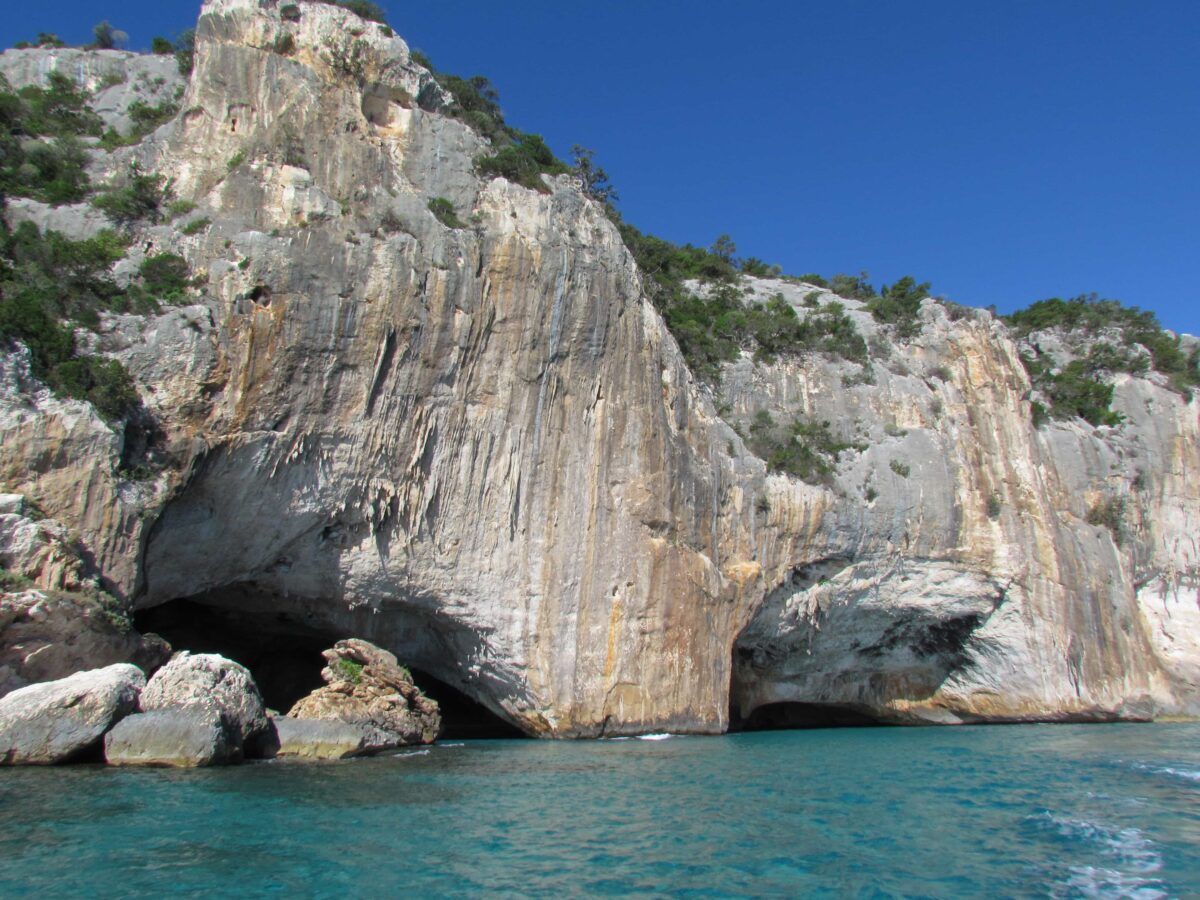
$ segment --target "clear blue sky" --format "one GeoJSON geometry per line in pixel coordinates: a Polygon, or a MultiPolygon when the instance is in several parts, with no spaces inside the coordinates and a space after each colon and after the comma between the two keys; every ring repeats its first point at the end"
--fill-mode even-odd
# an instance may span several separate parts
{"type": "MultiPolygon", "coordinates": [[[[620,210],[637,227],[673,240],[707,245],[721,232],[732,234],[741,253],[779,263],[790,273],[869,270],[875,283],[912,273],[959,302],[1008,310],[1045,297],[1093,291],[1156,311],[1166,326],[1200,334],[1200,4],[1195,0],[870,0],[738,3],[674,0],[565,4],[560,1],[385,3],[394,28],[447,72],[489,75],[512,125],[541,133],[563,157],[574,142],[592,147],[621,193],[620,210]]],[[[45,6],[10,3],[0,21],[0,45],[47,30],[81,43],[100,17],[131,33],[134,48],[189,27],[199,9],[196,0],[68,0],[45,6]]]]}

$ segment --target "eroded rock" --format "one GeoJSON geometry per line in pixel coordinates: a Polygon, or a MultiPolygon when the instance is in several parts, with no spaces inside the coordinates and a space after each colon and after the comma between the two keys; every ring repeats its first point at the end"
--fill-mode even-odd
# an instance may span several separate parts
{"type": "MultiPolygon", "coordinates": [[[[375,753],[408,745],[434,742],[441,727],[441,718],[437,703],[424,695],[414,684],[410,673],[398,663],[394,655],[361,639],[342,640],[323,654],[328,663],[321,673],[327,684],[296,703],[288,713],[288,718],[339,723],[354,727],[362,734],[362,744],[351,755],[375,753]]],[[[320,732],[313,730],[307,740],[310,746],[319,745],[333,736],[333,746],[349,746],[351,731],[320,732]]],[[[303,732],[288,732],[280,734],[281,750],[285,734],[297,745],[303,732]]]]}
{"type": "Polygon", "coordinates": [[[273,741],[273,730],[258,689],[249,671],[239,664],[215,654],[194,654],[182,650],[151,678],[141,698],[141,709],[146,712],[165,710],[197,710],[218,715],[227,732],[231,759],[264,755],[263,741],[273,741]]]}
{"type": "Polygon", "coordinates": [[[131,664],[117,664],[100,669],[82,672],[60,680],[33,685],[14,691],[0,699],[0,765],[49,764],[66,761],[90,749],[116,722],[136,709],[139,695],[146,683],[142,671],[131,664]]]}
{"type": "Polygon", "coordinates": [[[110,765],[123,766],[200,767],[220,764],[230,761],[237,749],[230,743],[230,730],[217,712],[197,707],[165,709],[131,715],[121,720],[104,738],[105,761],[110,765]]]}
{"type": "Polygon", "coordinates": [[[289,716],[272,716],[280,746],[275,755],[280,758],[292,758],[310,760],[342,759],[369,753],[381,740],[376,729],[362,724],[335,720],[293,718],[289,716]]]}

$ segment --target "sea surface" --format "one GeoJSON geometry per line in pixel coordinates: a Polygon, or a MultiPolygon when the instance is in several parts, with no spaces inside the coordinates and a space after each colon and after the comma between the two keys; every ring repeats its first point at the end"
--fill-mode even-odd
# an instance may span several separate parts
{"type": "Polygon", "coordinates": [[[373,897],[462,895],[539,896],[615,895],[849,897],[1200,897],[1200,725],[1073,725],[756,732],[722,737],[666,737],[585,742],[495,741],[451,742],[383,758],[322,764],[264,763],[202,771],[108,770],[98,767],[0,770],[0,897],[262,896],[373,897]]]}

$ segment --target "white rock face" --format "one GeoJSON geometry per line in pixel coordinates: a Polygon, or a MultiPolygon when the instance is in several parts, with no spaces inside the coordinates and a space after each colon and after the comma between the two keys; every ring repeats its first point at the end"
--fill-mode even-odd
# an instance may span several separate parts
{"type": "Polygon", "coordinates": [[[214,654],[196,654],[181,650],[151,678],[141,696],[141,709],[146,712],[165,710],[197,710],[217,716],[224,723],[234,755],[239,755],[246,749],[252,750],[256,741],[270,730],[270,723],[260,694],[249,672],[239,664],[214,654]]]}
{"type": "Polygon", "coordinates": [[[102,669],[81,672],[64,679],[32,685],[12,692],[0,699],[0,765],[49,764],[66,761],[94,745],[122,717],[136,710],[139,693],[145,685],[145,677],[137,667],[127,664],[116,664],[102,669]]]}
{"type": "MultiPolygon", "coordinates": [[[[877,349],[870,370],[820,354],[727,364],[716,392],[689,372],[611,221],[565,177],[545,179],[546,193],[475,176],[472,161],[488,144],[442,110],[446,97],[399,39],[337,7],[301,2],[299,23],[251,0],[218,0],[203,7],[194,72],[175,122],[126,154],[167,177],[212,225],[190,236],[163,225],[138,232],[138,252],[180,252],[205,284],[195,305],[150,318],[106,317],[95,347],[127,364],[161,430],[166,473],[136,484],[119,474],[120,440],[85,405],[59,402],[36,388],[19,353],[0,360],[0,488],[24,494],[74,531],[97,570],[143,609],[186,598],[238,613],[252,627],[368,639],[535,735],[576,736],[657,731],[717,732],[776,703],[840,708],[892,722],[1134,718],[1196,709],[1196,648],[1184,628],[1200,574],[1200,402],[1170,391],[1159,376],[1120,377],[1114,402],[1127,424],[1098,430],[1080,421],[1032,425],[1030,381],[1006,327],[981,310],[960,318],[928,300],[913,340],[890,339],[855,300],[846,310],[877,349]],[[737,433],[760,412],[830,421],[848,443],[827,486],[769,473],[737,433]],[[1091,509],[1109,495],[1126,498],[1124,530],[1087,524],[1091,509]],[[470,227],[448,229],[427,208],[441,196],[470,227]],[[290,56],[271,50],[285,33],[296,43],[290,56]]],[[[755,298],[779,293],[804,316],[812,285],[748,279],[755,298]]]]}

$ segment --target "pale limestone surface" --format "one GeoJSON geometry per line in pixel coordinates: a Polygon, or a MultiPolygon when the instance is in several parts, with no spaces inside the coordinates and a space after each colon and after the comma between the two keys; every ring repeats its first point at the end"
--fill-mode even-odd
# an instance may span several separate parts
{"type": "Polygon", "coordinates": [[[139,695],[146,682],[141,670],[130,664],[116,664],[105,668],[80,672],[63,679],[31,685],[12,692],[0,699],[0,765],[52,764],[68,760],[93,746],[121,718],[136,710],[139,695]]]}
{"type": "MultiPolygon", "coordinates": [[[[940,721],[1131,717],[1196,710],[1195,600],[1200,510],[1200,405],[1168,390],[1157,376],[1120,378],[1115,404],[1128,424],[1103,430],[1078,422],[1031,425],[1031,385],[1005,327],[982,310],[953,321],[940,303],[926,301],[921,334],[873,363],[874,383],[863,383],[858,365],[816,356],[729,364],[716,393],[690,374],[611,222],[567,177],[546,179],[548,194],[473,175],[472,160],[487,144],[463,124],[439,113],[440,92],[400,40],[334,6],[302,3],[298,25],[249,0],[215,0],[201,11],[195,69],[178,118],[139,146],[95,163],[98,172],[119,172],[131,159],[164,175],[213,225],[189,237],[166,225],[139,231],[136,253],[179,252],[206,282],[196,304],[151,318],[107,317],[94,346],[125,361],[163,431],[167,468],[151,481],[128,482],[117,469],[121,441],[83,404],[58,401],[32,383],[20,353],[0,359],[0,487],[27,495],[72,529],[107,580],[143,608],[184,598],[270,615],[287,626],[370,639],[535,735],[582,736],[664,730],[718,732],[763,704],[785,701],[848,706],[889,721],[940,721]],[[867,449],[843,453],[832,487],[815,486],[767,472],[736,434],[759,410],[827,419],[867,449]],[[1091,505],[1112,493],[1128,498],[1127,536],[1086,523],[1091,505]],[[448,198],[469,228],[447,229],[426,208],[435,196],[448,198]],[[291,57],[269,50],[284,32],[297,42],[291,57]]],[[[750,279],[755,298],[781,292],[802,314],[809,285],[750,279]]],[[[880,329],[855,301],[844,301],[865,336],[880,329]]]]}
{"type": "Polygon", "coordinates": [[[249,756],[258,755],[258,742],[271,731],[270,722],[257,686],[248,671],[239,664],[215,654],[194,654],[181,650],[151,678],[141,696],[140,707],[145,712],[164,710],[196,710],[217,716],[228,734],[228,741],[233,758],[240,758],[244,751],[249,756]]]}

